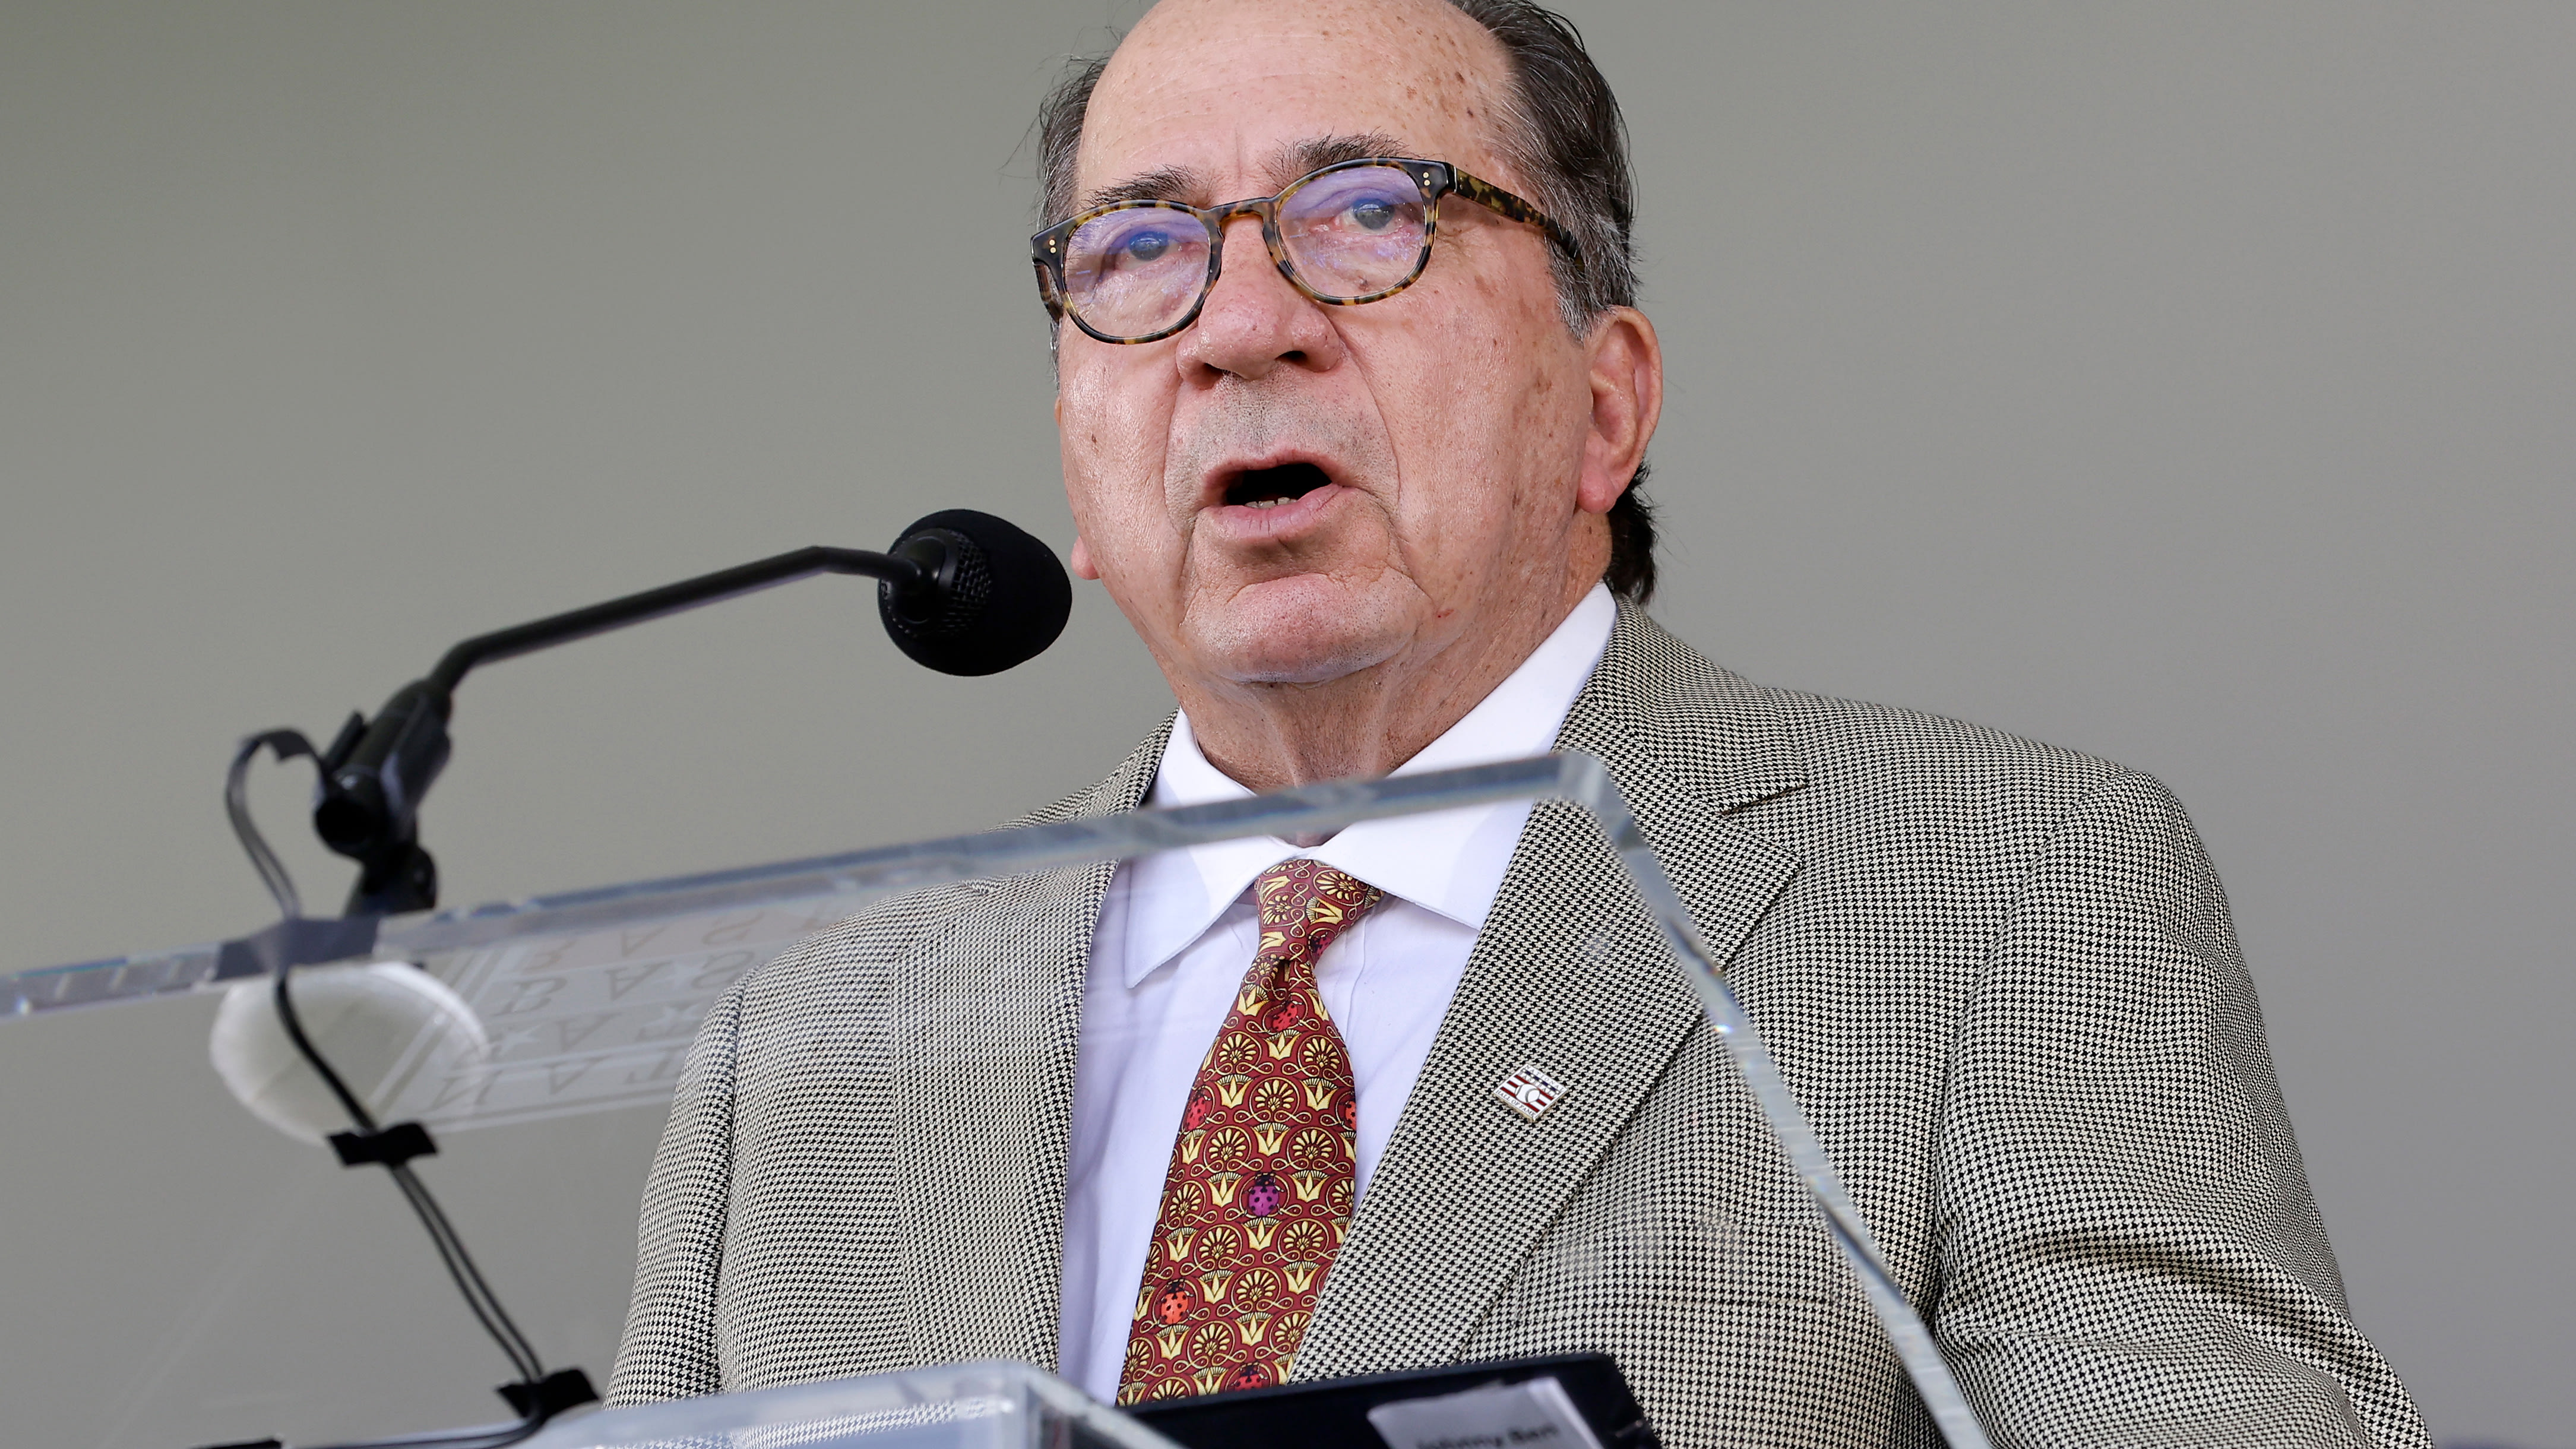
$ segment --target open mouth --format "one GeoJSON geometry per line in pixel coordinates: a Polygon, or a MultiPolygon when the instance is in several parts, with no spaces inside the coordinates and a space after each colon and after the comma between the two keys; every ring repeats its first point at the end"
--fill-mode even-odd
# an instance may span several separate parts
{"type": "Polygon", "coordinates": [[[1223,497],[1225,505],[1268,508],[1292,501],[1329,484],[1331,480],[1322,469],[1311,463],[1292,463],[1274,467],[1248,470],[1235,476],[1226,487],[1223,497]]]}

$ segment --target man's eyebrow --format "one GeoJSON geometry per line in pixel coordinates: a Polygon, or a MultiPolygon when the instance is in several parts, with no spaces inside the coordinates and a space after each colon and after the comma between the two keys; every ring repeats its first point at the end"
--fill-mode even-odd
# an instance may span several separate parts
{"type": "Polygon", "coordinates": [[[1272,153],[1269,163],[1269,181],[1280,187],[1317,169],[1347,161],[1373,157],[1405,156],[1411,154],[1399,138],[1378,132],[1355,134],[1336,134],[1283,144],[1272,153]]]}
{"type": "Polygon", "coordinates": [[[1125,178],[1092,191],[1083,200],[1078,210],[1087,210],[1123,201],[1152,200],[1191,203],[1205,193],[1205,182],[1198,172],[1185,167],[1166,166],[1125,178]]]}
{"type": "MultiPolygon", "coordinates": [[[[1283,144],[1272,152],[1266,167],[1268,183],[1279,187],[1315,170],[1349,160],[1409,154],[1400,140],[1385,133],[1372,133],[1321,136],[1283,144]]],[[[1164,166],[1120,179],[1085,194],[1076,210],[1087,210],[1126,201],[1151,200],[1206,205],[1215,203],[1203,174],[1188,167],[1164,166]]]]}

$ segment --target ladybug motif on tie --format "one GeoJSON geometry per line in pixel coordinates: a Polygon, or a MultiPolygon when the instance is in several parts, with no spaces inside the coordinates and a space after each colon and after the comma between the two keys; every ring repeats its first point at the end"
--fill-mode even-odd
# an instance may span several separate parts
{"type": "Polygon", "coordinates": [[[1265,1387],[1273,1382],[1270,1370],[1263,1364],[1255,1362],[1245,1362],[1230,1371],[1221,1385],[1223,1391],[1229,1391],[1265,1387]]]}
{"type": "Polygon", "coordinates": [[[1193,1130],[1205,1126],[1210,1117],[1219,1109],[1214,1088],[1202,1086],[1194,1090],[1184,1110],[1182,1126],[1186,1130],[1193,1130]]]}
{"type": "Polygon", "coordinates": [[[1151,1319],[1156,1323],[1167,1326],[1179,1325],[1189,1317],[1191,1310],[1198,1306],[1197,1295],[1187,1280],[1172,1279],[1155,1292],[1149,1312],[1151,1319]]]}
{"type": "Polygon", "coordinates": [[[1280,1179],[1272,1173],[1264,1172],[1256,1176],[1244,1199],[1244,1210],[1255,1218],[1269,1218],[1278,1211],[1285,1197],[1280,1179]]]}

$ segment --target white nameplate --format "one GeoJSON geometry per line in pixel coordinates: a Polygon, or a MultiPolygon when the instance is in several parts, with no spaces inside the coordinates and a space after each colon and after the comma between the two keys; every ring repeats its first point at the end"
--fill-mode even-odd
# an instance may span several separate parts
{"type": "Polygon", "coordinates": [[[1602,1449],[1560,1382],[1551,1375],[1509,1385],[1489,1385],[1449,1395],[1384,1404],[1368,1411],[1368,1419],[1392,1449],[1602,1449]]]}

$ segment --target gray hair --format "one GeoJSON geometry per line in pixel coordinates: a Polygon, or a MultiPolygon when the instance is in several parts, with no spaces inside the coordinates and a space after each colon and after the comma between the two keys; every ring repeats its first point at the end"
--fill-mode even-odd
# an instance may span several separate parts
{"type": "MultiPolygon", "coordinates": [[[[1552,271],[1564,319],[1577,336],[1585,335],[1606,310],[1635,305],[1636,271],[1631,240],[1634,195],[1625,124],[1615,97],[1569,21],[1531,0],[1448,0],[1456,9],[1481,24],[1498,40],[1512,63],[1514,87],[1502,100],[1496,144],[1535,203],[1574,237],[1582,265],[1552,251],[1552,271]]],[[[1068,216],[1074,208],[1074,172],[1087,107],[1109,57],[1105,54],[1075,61],[1041,104],[1037,123],[1042,224],[1068,216]]],[[[1653,510],[1641,491],[1648,471],[1643,461],[1608,516],[1613,553],[1603,579],[1615,592],[1642,604],[1652,596],[1656,581],[1653,510]]]]}

